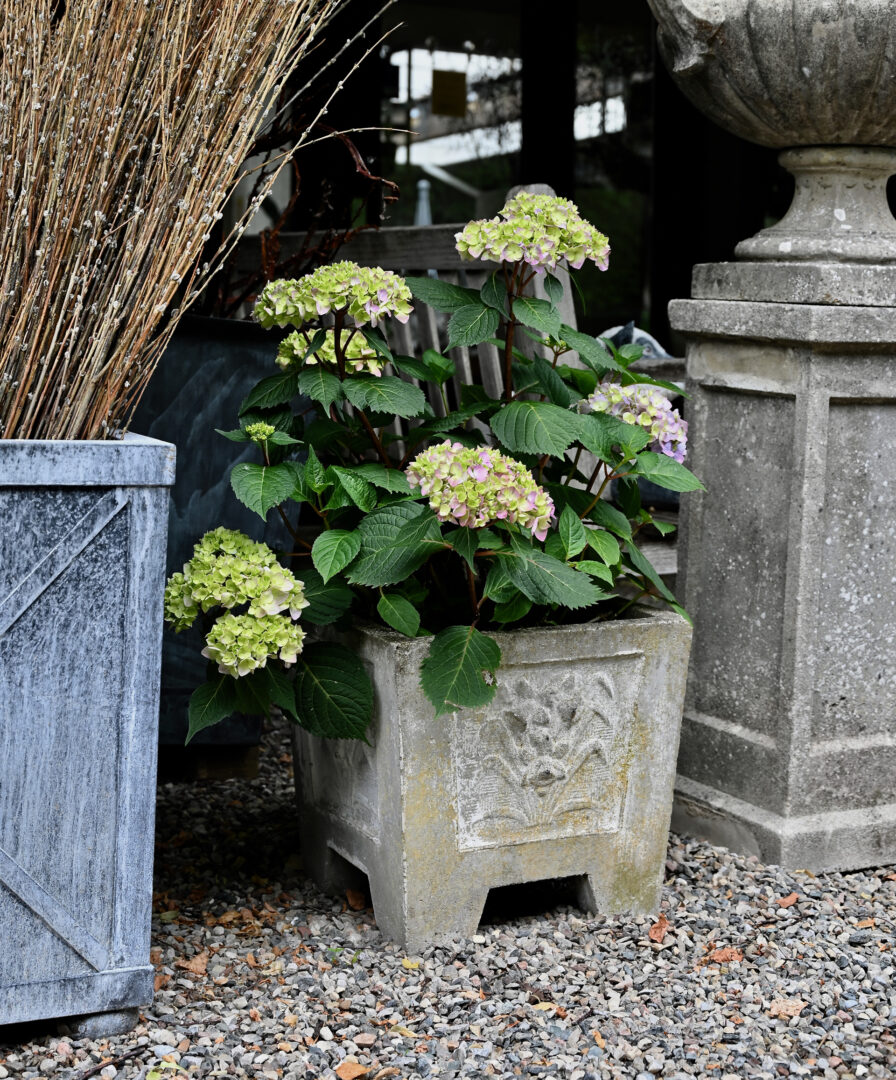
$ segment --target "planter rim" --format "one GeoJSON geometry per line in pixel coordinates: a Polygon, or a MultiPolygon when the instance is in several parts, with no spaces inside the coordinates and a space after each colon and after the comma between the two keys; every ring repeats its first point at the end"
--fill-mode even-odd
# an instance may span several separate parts
{"type": "Polygon", "coordinates": [[[173,444],[138,434],[128,433],[118,440],[0,440],[0,488],[47,487],[169,486],[174,483],[176,452],[173,444]]]}

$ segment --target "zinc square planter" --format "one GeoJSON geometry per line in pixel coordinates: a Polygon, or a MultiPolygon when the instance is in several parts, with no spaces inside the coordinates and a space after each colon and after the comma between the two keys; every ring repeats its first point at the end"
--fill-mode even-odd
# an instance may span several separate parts
{"type": "Polygon", "coordinates": [[[419,685],[419,671],[429,641],[365,627],[346,635],[371,674],[375,689],[374,718],[368,743],[314,738],[298,727],[294,733],[294,755],[305,868],[321,888],[337,893],[355,881],[350,863],[368,875],[376,920],[383,933],[413,951],[451,937],[468,937],[476,931],[489,888],[557,877],[579,877],[579,903],[589,911],[647,913],[658,908],[671,810],[691,629],[678,614],[637,607],[630,619],[495,633],[503,658],[495,697],[488,707],[435,716],[419,685]]]}
{"type": "Polygon", "coordinates": [[[90,1035],[118,1033],[134,1025],[137,1007],[152,1001],[153,969],[149,961],[160,657],[168,495],[174,476],[174,446],[130,434],[119,441],[0,441],[0,926],[0,1024],[76,1016],[75,1029],[90,1035]]]}

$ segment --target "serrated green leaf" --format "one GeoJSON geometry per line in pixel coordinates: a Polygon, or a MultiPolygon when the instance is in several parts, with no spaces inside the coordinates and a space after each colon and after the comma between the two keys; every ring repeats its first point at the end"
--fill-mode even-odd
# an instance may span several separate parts
{"type": "Polygon", "coordinates": [[[251,409],[239,415],[239,424],[243,431],[251,424],[263,422],[273,426],[276,430],[288,433],[292,431],[295,418],[291,408],[287,404],[268,408],[251,409]]]}
{"type": "Polygon", "coordinates": [[[395,376],[352,375],[341,384],[345,395],[354,406],[360,409],[370,409],[406,418],[422,416],[426,402],[425,396],[419,388],[395,376]]]}
{"type": "Polygon", "coordinates": [[[558,523],[558,534],[562,542],[566,557],[569,559],[580,553],[588,544],[588,534],[577,514],[567,505],[561,512],[558,523]]]}
{"type": "Polygon", "coordinates": [[[544,545],[544,549],[547,554],[562,561],[566,561],[566,550],[563,542],[557,532],[551,532],[546,538],[544,545]]]}
{"type": "Polygon", "coordinates": [[[287,403],[298,393],[298,375],[294,372],[287,372],[267,377],[259,382],[250,392],[241,404],[239,412],[241,416],[250,409],[259,408],[267,408],[287,403]]]}
{"type": "Polygon", "coordinates": [[[479,300],[478,294],[473,290],[429,277],[419,277],[411,276],[404,279],[415,299],[420,300],[436,310],[444,312],[455,312],[461,308],[479,300]]]}
{"type": "Polygon", "coordinates": [[[489,570],[483,590],[483,598],[489,598],[496,604],[509,603],[519,592],[518,588],[510,578],[503,560],[499,558],[489,570]]]}
{"type": "Polygon", "coordinates": [[[562,301],[564,294],[564,287],[558,278],[550,273],[546,273],[543,282],[544,287],[548,298],[553,307],[557,308],[562,301]]]}
{"type": "Polygon", "coordinates": [[[432,375],[428,366],[422,358],[401,355],[393,356],[393,364],[396,369],[401,372],[423,381],[431,381],[432,375]]]}
{"type": "Polygon", "coordinates": [[[496,310],[501,314],[506,316],[508,295],[502,273],[496,271],[487,278],[480,291],[480,299],[487,306],[496,310]]]}
{"type": "Polygon", "coordinates": [[[620,461],[620,454],[615,447],[620,447],[623,452],[622,457],[629,457],[639,452],[651,439],[650,432],[645,428],[629,424],[617,417],[604,413],[577,414],[578,428],[578,439],[584,447],[603,461],[614,465],[620,461]]]}
{"type": "Polygon", "coordinates": [[[316,494],[322,493],[330,483],[324,467],[316,455],[313,445],[309,441],[307,451],[307,457],[304,466],[304,481],[306,486],[316,494]]]}
{"type": "Polygon", "coordinates": [[[354,598],[353,593],[343,581],[338,579],[325,582],[317,570],[308,564],[295,574],[302,581],[305,598],[310,605],[302,610],[302,621],[318,625],[328,625],[338,620],[350,607],[354,598]]]}
{"type": "Polygon", "coordinates": [[[431,542],[440,536],[438,521],[428,508],[418,502],[405,502],[379,508],[363,517],[358,527],[362,535],[362,545],[360,555],[347,572],[350,583],[378,587],[401,582],[422,565],[432,552],[433,546],[431,542]],[[418,532],[411,539],[407,533],[400,539],[403,528],[421,518],[418,532]]]}
{"type": "Polygon", "coordinates": [[[614,358],[602,342],[564,324],[560,328],[560,338],[576,351],[583,362],[600,376],[608,370],[613,370],[627,374],[627,369],[614,358]]]}
{"type": "Polygon", "coordinates": [[[385,594],[380,597],[377,606],[377,611],[385,623],[394,629],[408,637],[415,637],[420,627],[420,615],[416,608],[403,596],[396,594],[385,594]]]}
{"type": "Polygon", "coordinates": [[[515,298],[512,308],[513,316],[519,323],[553,337],[560,337],[561,319],[549,301],[532,297],[524,296],[515,298]]]}
{"type": "Polygon", "coordinates": [[[305,647],[298,658],[295,688],[296,705],[300,724],[312,734],[323,737],[363,739],[372,716],[373,704],[373,687],[360,659],[345,646],[329,643],[314,643],[305,647]]]}
{"type": "Polygon", "coordinates": [[[690,470],[667,455],[646,451],[639,455],[634,464],[633,472],[656,484],[667,489],[679,492],[705,490],[704,486],[690,470]]]}
{"type": "Polygon", "coordinates": [[[642,346],[633,343],[629,343],[618,348],[618,356],[629,365],[639,359],[643,356],[644,350],[642,346]]]}
{"type": "Polygon", "coordinates": [[[365,513],[373,510],[377,502],[377,497],[374,488],[363,478],[357,475],[355,470],[336,466],[328,469],[328,474],[335,476],[354,504],[365,513]]]}
{"type": "Polygon", "coordinates": [[[276,665],[269,663],[266,667],[255,673],[265,682],[268,700],[282,710],[292,720],[297,721],[294,683],[288,674],[276,665]]]}
{"type": "Polygon", "coordinates": [[[676,599],[665,584],[652,564],[630,539],[626,544],[626,550],[623,556],[623,563],[647,579],[656,589],[662,597],[671,603],[677,603],[676,599]]]}
{"type": "Polygon", "coordinates": [[[295,475],[292,470],[282,465],[268,466],[251,463],[239,463],[231,470],[231,485],[236,496],[244,505],[264,519],[271,508],[291,497],[295,487],[295,475]]]}
{"type": "Polygon", "coordinates": [[[510,451],[542,455],[561,456],[577,436],[576,415],[551,403],[524,401],[515,401],[500,409],[490,420],[491,429],[504,446],[510,451]]]}
{"type": "Polygon", "coordinates": [[[329,413],[331,405],[342,400],[344,396],[341,383],[336,375],[321,365],[316,365],[302,370],[298,377],[298,388],[300,393],[321,404],[325,413],[329,413]]]}
{"type": "Polygon", "coordinates": [[[518,536],[511,534],[510,539],[511,552],[500,556],[508,576],[515,586],[536,604],[559,604],[574,610],[596,603],[603,594],[591,582],[587,576],[525,542],[518,536]]]}
{"type": "Polygon", "coordinates": [[[431,373],[429,377],[440,385],[456,374],[456,366],[454,361],[433,349],[425,349],[422,358],[431,373]]]}
{"type": "Polygon", "coordinates": [[[432,640],[428,654],[421,666],[421,685],[427,697],[435,707],[437,716],[454,708],[476,708],[489,704],[495,693],[495,682],[486,682],[485,675],[493,676],[501,661],[500,649],[494,640],[469,626],[453,626],[441,631],[432,640]]]}
{"type": "Polygon", "coordinates": [[[622,513],[603,499],[599,499],[587,515],[590,520],[625,540],[631,539],[631,525],[622,513]]]}
{"type": "Polygon", "coordinates": [[[449,348],[474,345],[493,337],[497,330],[500,319],[499,313],[492,308],[484,306],[477,298],[477,303],[469,304],[455,310],[448,324],[449,348]]]}
{"type": "Polygon", "coordinates": [[[373,349],[385,360],[389,362],[393,361],[393,355],[384,337],[379,331],[375,330],[370,327],[365,326],[360,328],[361,332],[367,343],[373,349]]]}
{"type": "Polygon", "coordinates": [[[515,597],[504,603],[495,605],[493,616],[494,621],[504,624],[508,624],[518,621],[526,616],[532,608],[532,602],[519,592],[515,597]]]}
{"type": "Polygon", "coordinates": [[[603,529],[592,529],[587,531],[588,544],[597,554],[602,561],[609,566],[615,566],[619,562],[621,553],[618,542],[612,534],[603,529]]]}
{"type": "Polygon", "coordinates": [[[357,556],[361,546],[361,535],[358,531],[328,530],[318,536],[314,542],[311,553],[312,561],[325,583],[347,566],[357,556]]]}
{"type": "Polygon", "coordinates": [[[580,399],[578,392],[570,388],[551,365],[541,357],[535,357],[532,362],[532,371],[540,387],[551,402],[563,408],[567,408],[580,399]]]}
{"type": "Polygon", "coordinates": [[[472,418],[482,416],[500,407],[500,401],[493,398],[485,402],[481,401],[471,403],[440,418],[434,418],[425,422],[423,426],[412,433],[416,439],[424,430],[427,435],[451,431],[460,427],[472,418]]]}
{"type": "Polygon", "coordinates": [[[300,444],[301,440],[296,439],[282,431],[276,430],[265,440],[270,444],[279,446],[290,445],[296,445],[300,444]]]}
{"type": "Polygon", "coordinates": [[[676,531],[677,526],[672,523],[652,518],[651,523],[656,530],[663,536],[668,535],[676,531]]]}
{"type": "Polygon", "coordinates": [[[577,569],[591,576],[596,577],[607,584],[612,586],[614,579],[613,573],[609,567],[603,563],[591,560],[580,560],[575,564],[577,569]]]}
{"type": "Polygon", "coordinates": [[[403,471],[399,469],[392,469],[376,463],[371,463],[358,466],[352,469],[353,474],[361,477],[368,482],[391,493],[400,494],[413,494],[412,490],[403,471]]]}
{"type": "Polygon", "coordinates": [[[227,718],[237,710],[236,699],[235,681],[229,674],[220,676],[201,685],[194,690],[190,698],[188,709],[188,732],[185,742],[189,743],[198,732],[227,718]]]}
{"type": "Polygon", "coordinates": [[[476,570],[474,559],[475,553],[477,551],[479,538],[476,530],[465,527],[461,527],[445,535],[444,539],[465,561],[472,571],[476,570]]]}
{"type": "Polygon", "coordinates": [[[241,443],[249,442],[250,438],[241,427],[240,429],[231,430],[215,429],[216,433],[220,434],[229,440],[234,442],[241,443]]]}

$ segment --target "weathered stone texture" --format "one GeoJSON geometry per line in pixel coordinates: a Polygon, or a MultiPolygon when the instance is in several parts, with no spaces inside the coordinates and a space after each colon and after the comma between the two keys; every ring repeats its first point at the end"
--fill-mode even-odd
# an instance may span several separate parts
{"type": "Polygon", "coordinates": [[[0,1024],[58,1016],[119,1011],[151,1001],[153,972],[148,962],[152,866],[158,684],[167,492],[174,473],[174,447],[134,435],[119,443],[0,442],[0,922],[0,1024]]]}
{"type": "Polygon", "coordinates": [[[411,949],[455,935],[474,933],[489,888],[559,876],[580,876],[583,905],[602,911],[652,911],[659,899],[690,632],[690,627],[674,613],[645,612],[620,622],[495,634],[504,654],[494,701],[490,707],[436,718],[419,685],[419,665],[429,643],[370,629],[352,636],[374,677],[376,703],[372,747],[314,739],[297,729],[295,737],[297,788],[303,820],[303,860],[323,888],[339,889],[351,880],[343,858],[368,874],[378,926],[411,949]]]}

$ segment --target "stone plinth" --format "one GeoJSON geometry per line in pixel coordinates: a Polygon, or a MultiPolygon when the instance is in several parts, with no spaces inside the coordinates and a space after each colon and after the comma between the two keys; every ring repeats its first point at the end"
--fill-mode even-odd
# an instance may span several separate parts
{"type": "Polygon", "coordinates": [[[873,267],[804,262],[707,265],[695,268],[694,298],[671,303],[672,324],[688,338],[690,464],[708,490],[691,496],[683,510],[680,592],[696,626],[682,736],[674,826],[793,868],[856,868],[896,861],[896,455],[896,312],[892,265],[873,267]]]}

